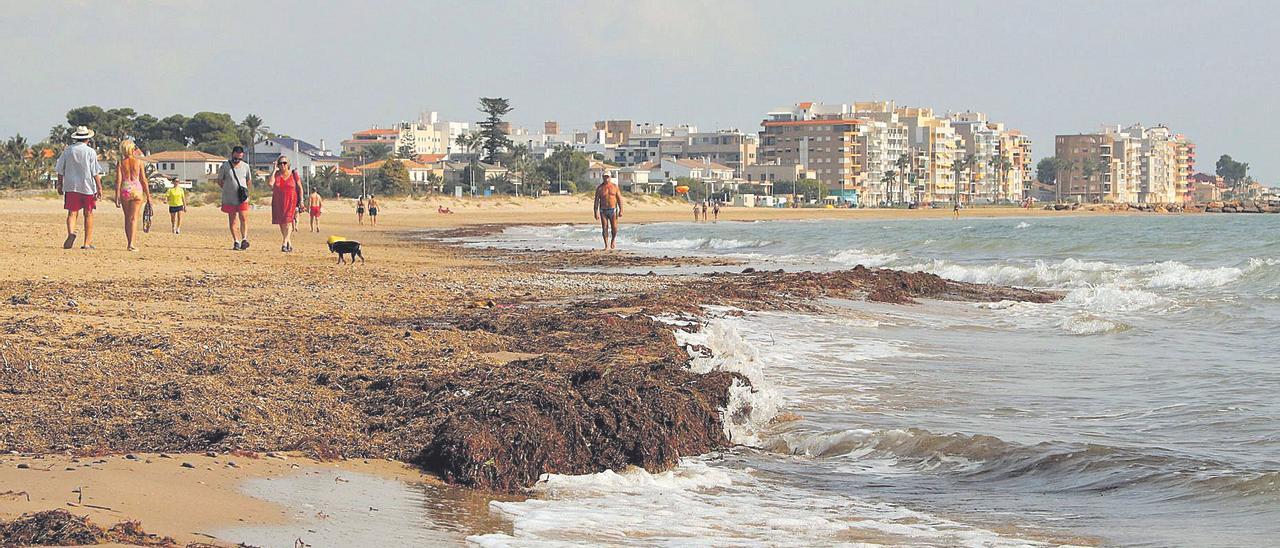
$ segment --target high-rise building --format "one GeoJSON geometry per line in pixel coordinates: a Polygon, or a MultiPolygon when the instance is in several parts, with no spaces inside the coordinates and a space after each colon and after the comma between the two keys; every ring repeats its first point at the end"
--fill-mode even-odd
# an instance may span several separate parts
{"type": "Polygon", "coordinates": [[[831,190],[843,193],[858,191],[862,169],[863,148],[862,127],[866,122],[855,118],[850,105],[827,106],[820,103],[805,102],[786,109],[779,109],[769,113],[769,118],[762,122],[758,154],[759,163],[794,164],[813,172],[815,176],[831,190]]]}
{"type": "Polygon", "coordinates": [[[1106,127],[1100,133],[1057,136],[1055,151],[1058,165],[1057,182],[1058,199],[1066,201],[1099,203],[1104,202],[1160,204],[1180,204],[1189,199],[1194,162],[1194,145],[1182,135],[1175,135],[1165,126],[1149,128],[1137,124],[1127,127],[1106,127]]]}
{"type": "Polygon", "coordinates": [[[554,121],[544,121],[544,129],[543,133],[549,135],[560,135],[560,126],[558,122],[554,121]]]}

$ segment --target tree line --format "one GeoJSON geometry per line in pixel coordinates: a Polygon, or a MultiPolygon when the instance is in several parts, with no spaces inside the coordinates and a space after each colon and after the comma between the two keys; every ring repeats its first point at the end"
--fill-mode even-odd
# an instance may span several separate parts
{"type": "Polygon", "coordinates": [[[20,134],[7,139],[0,145],[0,189],[46,188],[50,186],[56,158],[70,141],[70,136],[76,126],[87,126],[95,132],[94,147],[109,164],[117,161],[120,142],[127,138],[134,140],[140,149],[150,153],[187,149],[223,156],[229,155],[233,146],[241,145],[251,149],[253,144],[267,138],[275,137],[264,124],[262,118],[251,114],[238,123],[227,113],[199,112],[193,115],[173,114],[162,118],[127,108],[105,109],[94,104],[70,109],[66,115],[66,123],[53,126],[42,140],[34,143],[20,134]]]}

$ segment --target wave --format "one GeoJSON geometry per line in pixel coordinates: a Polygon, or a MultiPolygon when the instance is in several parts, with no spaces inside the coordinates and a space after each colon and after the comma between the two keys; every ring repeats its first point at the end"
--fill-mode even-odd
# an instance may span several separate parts
{"type": "Polygon", "coordinates": [[[708,321],[699,331],[674,330],[678,343],[689,348],[693,357],[689,367],[695,372],[726,371],[740,373],[750,381],[750,386],[735,380],[729,388],[729,401],[724,412],[723,419],[726,435],[733,443],[754,446],[760,443],[759,433],[777,416],[780,397],[764,376],[759,351],[740,335],[733,323],[719,318],[708,321]],[[709,350],[709,355],[699,352],[698,347],[709,350]]]}
{"type": "Polygon", "coordinates": [[[1221,287],[1235,282],[1248,272],[1267,266],[1267,262],[1254,260],[1244,267],[1221,267],[1199,268],[1173,261],[1135,265],[1123,265],[1099,261],[1088,261],[1076,259],[1066,259],[1058,262],[1037,261],[1032,265],[1000,264],[978,265],[960,264],[939,260],[916,264],[907,269],[933,273],[954,280],[975,283],[1058,289],[1064,289],[1097,286],[1167,290],[1221,287]]]}
{"type": "Polygon", "coordinates": [[[830,261],[848,266],[852,266],[861,265],[870,268],[880,267],[888,265],[900,259],[898,254],[892,253],[882,253],[857,249],[847,249],[835,253],[829,257],[830,261]]]}
{"type": "Polygon", "coordinates": [[[744,240],[713,238],[679,238],[677,239],[636,241],[631,243],[634,247],[650,249],[695,250],[728,250],[757,248],[770,245],[775,242],[764,240],[744,240]]]}
{"type": "Polygon", "coordinates": [[[770,449],[811,458],[848,460],[885,470],[884,461],[894,468],[915,472],[945,472],[964,481],[1027,483],[1032,489],[1055,492],[1096,492],[1127,489],[1144,490],[1163,490],[1163,499],[1222,500],[1248,498],[1254,501],[1280,501],[1280,472],[1240,470],[1228,464],[1156,448],[1141,449],[1082,443],[1044,442],[1033,445],[1014,444],[990,435],[937,434],[921,429],[868,430],[861,429],[814,433],[783,434],[770,449]]]}
{"type": "Polygon", "coordinates": [[[469,542],[486,547],[541,545],[642,545],[787,546],[849,545],[852,538],[870,545],[993,546],[1044,546],[1039,542],[1015,538],[896,505],[786,486],[785,490],[748,470],[732,468],[702,459],[685,459],[672,472],[650,473],[638,468],[580,476],[547,475],[534,489],[538,497],[519,502],[491,501],[489,509],[513,522],[513,534],[497,533],[467,537],[469,542]]]}

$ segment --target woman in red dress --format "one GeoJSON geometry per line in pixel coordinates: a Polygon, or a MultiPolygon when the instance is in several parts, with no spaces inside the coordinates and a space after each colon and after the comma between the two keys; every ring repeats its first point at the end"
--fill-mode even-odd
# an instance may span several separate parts
{"type": "Polygon", "coordinates": [[[292,252],[291,238],[299,197],[297,192],[298,182],[298,172],[289,168],[289,160],[281,154],[276,163],[276,168],[271,176],[272,188],[272,223],[280,226],[282,237],[282,252],[292,252]]]}

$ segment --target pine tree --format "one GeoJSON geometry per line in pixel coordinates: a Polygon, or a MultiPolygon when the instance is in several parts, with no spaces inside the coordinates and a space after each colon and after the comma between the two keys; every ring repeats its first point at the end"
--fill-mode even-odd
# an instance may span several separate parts
{"type": "Polygon", "coordinates": [[[483,143],[481,147],[485,152],[485,161],[491,164],[496,164],[499,153],[511,147],[512,143],[505,130],[502,118],[513,110],[507,98],[487,98],[481,97],[479,111],[486,114],[486,119],[478,124],[481,129],[479,134],[483,143]]]}

